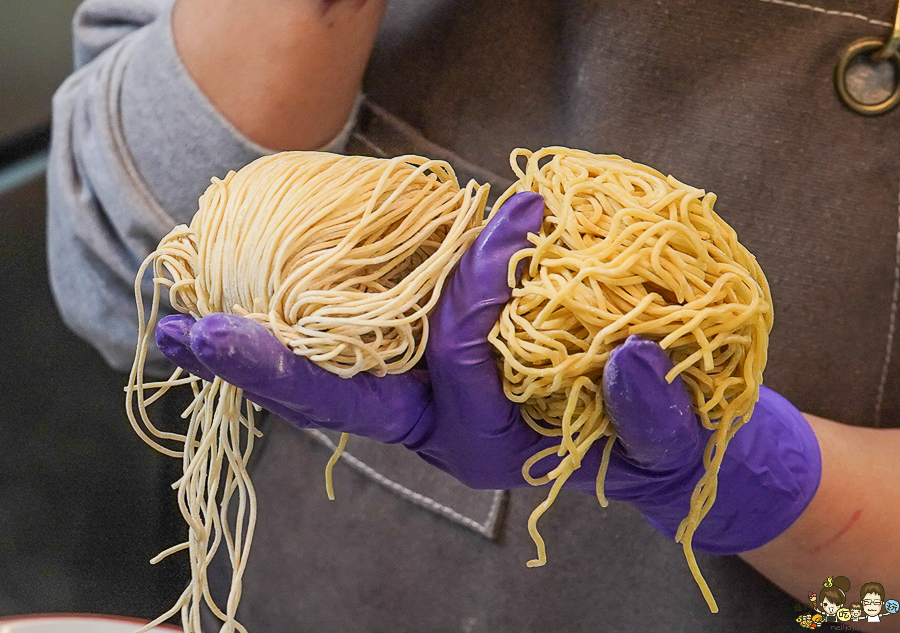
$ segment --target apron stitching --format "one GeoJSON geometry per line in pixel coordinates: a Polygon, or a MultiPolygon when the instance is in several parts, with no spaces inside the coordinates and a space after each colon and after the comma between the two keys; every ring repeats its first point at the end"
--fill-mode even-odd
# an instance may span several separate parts
{"type": "Polygon", "coordinates": [[[494,491],[494,500],[490,510],[488,518],[487,518],[485,527],[489,529],[493,526],[495,522],[496,522],[504,492],[501,490],[494,491]]]}
{"type": "Polygon", "coordinates": [[[358,140],[369,147],[372,150],[381,157],[386,157],[387,155],[385,151],[365,136],[358,132],[354,132],[352,135],[353,138],[358,140]]]}
{"type": "MultiPolygon", "coordinates": [[[[486,524],[482,524],[435,500],[410,489],[390,479],[377,471],[351,454],[345,451],[341,457],[356,468],[369,476],[374,480],[421,505],[437,511],[465,525],[474,529],[484,536],[491,537],[490,526],[490,521],[495,512],[495,508],[491,507],[491,513],[486,524]]],[[[307,429],[306,430],[333,450],[337,447],[327,435],[315,429],[307,429]]],[[[495,495],[494,505],[499,509],[499,503],[495,495]]]]}
{"type": "Polygon", "coordinates": [[[864,15],[845,11],[832,10],[807,4],[795,2],[788,0],[757,0],[761,2],[799,9],[803,9],[833,16],[844,17],[858,19],[877,26],[891,27],[893,25],[884,21],[874,19],[864,15]]]}
{"type": "Polygon", "coordinates": [[[898,193],[898,230],[896,242],[894,282],[887,340],[884,362],[876,399],[875,412],[875,426],[881,426],[881,415],[883,399],[892,353],[898,303],[898,296],[900,296],[900,193],[898,193]]]}

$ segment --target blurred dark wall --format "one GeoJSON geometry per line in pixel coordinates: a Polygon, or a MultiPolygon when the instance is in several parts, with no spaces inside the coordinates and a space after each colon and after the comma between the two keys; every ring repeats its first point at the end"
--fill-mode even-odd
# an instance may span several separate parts
{"type": "MultiPolygon", "coordinates": [[[[151,619],[169,608],[188,582],[187,559],[182,553],[151,567],[148,561],[160,551],[186,538],[186,527],[180,517],[170,485],[181,474],[179,461],[158,455],[134,434],[123,411],[125,376],[108,368],[97,352],[66,329],[53,303],[47,277],[45,239],[46,195],[42,173],[52,92],[71,70],[70,22],[78,0],[0,0],[0,447],[0,616],[55,612],[107,613],[151,619]]],[[[165,419],[176,420],[185,403],[170,400],[161,403],[165,419]]]]}
{"type": "MultiPolygon", "coordinates": [[[[97,352],[66,329],[52,303],[45,261],[45,192],[41,177],[0,196],[0,446],[4,447],[0,459],[0,616],[44,612],[92,612],[151,618],[170,607],[188,581],[186,556],[179,554],[153,567],[147,562],[161,550],[184,539],[187,534],[168,485],[180,475],[178,461],[160,456],[138,438],[125,417],[123,404],[126,376],[108,368],[97,352]]],[[[161,402],[169,419],[177,419],[176,411],[184,402],[161,402]]]]}
{"type": "Polygon", "coordinates": [[[0,140],[23,133],[48,121],[50,117],[50,99],[54,90],[71,70],[72,61],[71,28],[72,15],[81,0],[1,0],[0,5],[0,140]]]}

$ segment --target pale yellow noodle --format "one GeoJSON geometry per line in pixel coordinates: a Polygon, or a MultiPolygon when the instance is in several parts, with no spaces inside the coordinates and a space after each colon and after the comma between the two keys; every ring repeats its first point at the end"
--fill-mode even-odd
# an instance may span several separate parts
{"type": "MultiPolygon", "coordinates": [[[[366,370],[381,375],[409,370],[421,357],[428,337],[428,318],[448,274],[478,231],[488,189],[472,182],[462,190],[448,164],[410,156],[388,160],[294,151],[263,158],[210,185],[190,226],[176,227],[142,265],[135,286],[140,321],[138,349],[126,396],[126,408],[137,433],[160,452],[183,459],[184,474],[175,485],[182,514],[190,527],[188,540],[161,553],[154,562],[180,550],[189,549],[193,581],[173,607],[145,629],[181,611],[184,631],[199,631],[199,604],[204,601],[223,622],[222,631],[246,631],[235,617],[256,517],[255,496],[246,469],[257,431],[250,402],[244,409],[240,390],[218,379],[210,383],[175,373],[167,382],[144,382],[143,367],[163,288],[175,309],[198,318],[214,312],[233,312],[261,322],[293,351],[344,377],[366,370]],[[185,434],[160,431],[149,419],[146,407],[172,386],[190,384],[196,399],[183,414],[190,419],[185,434]],[[223,542],[233,567],[232,586],[224,610],[211,599],[206,582],[207,565],[223,542]],[[149,317],[145,318],[140,290],[145,269],[153,265],[154,294],[149,317]],[[227,516],[236,494],[236,520],[227,516]]],[[[532,246],[513,256],[508,273],[514,295],[488,338],[501,354],[505,394],[522,405],[523,418],[540,434],[560,437],[560,445],[533,456],[522,466],[525,479],[535,485],[553,482],[547,498],[533,513],[528,524],[539,554],[528,566],[543,565],[547,554],[536,524],[594,442],[606,437],[596,488],[601,505],[607,505],[602,485],[616,435],[601,402],[602,371],[612,349],[632,333],[657,340],[676,364],[666,379],[682,375],[704,426],[715,431],[703,456],[707,471],[693,492],[690,512],[677,531],[690,567],[712,610],[717,609],[691,552],[691,536],[715,499],[716,475],[727,443],[750,414],[757,397],[772,320],[770,290],[754,258],[738,243],[735,234],[711,209],[716,197],[624,159],[561,148],[547,148],[535,153],[516,149],[511,160],[519,181],[502,195],[495,209],[517,190],[542,193],[548,212],[532,246]],[[544,478],[530,476],[531,465],[554,454],[559,462],[544,478]],[[530,260],[522,282],[515,286],[513,272],[521,259],[530,260]]],[[[344,435],[326,470],[326,489],[332,498],[331,470],[347,439],[344,435]]]]}
{"type": "MultiPolygon", "coordinates": [[[[342,377],[366,371],[381,375],[409,370],[422,356],[428,336],[428,317],[451,270],[480,230],[488,188],[472,182],[462,189],[448,163],[412,156],[384,159],[311,152],[287,152],[262,158],[220,180],[213,178],[190,225],[174,228],[140,267],[134,287],[139,316],[138,346],[126,393],[126,412],[137,434],[160,452],[183,460],[183,476],[174,484],[180,509],[189,528],[187,541],[166,549],[151,562],[188,550],[192,581],[171,609],[140,630],[145,631],[180,612],[185,633],[199,632],[201,602],[223,622],[221,632],[247,631],[235,618],[256,521],[256,499],[247,469],[257,431],[252,403],[244,400],[241,390],[217,378],[211,383],[176,371],[168,381],[145,382],[144,367],[164,291],[175,310],[199,318],[218,311],[239,314],[263,324],[295,353],[342,377]],[[182,416],[189,419],[184,434],[159,430],[151,421],[146,407],[173,386],[190,384],[195,399],[182,416]],[[232,566],[231,588],[224,608],[213,601],[206,582],[209,563],[223,544],[232,566]],[[141,293],[144,274],[152,266],[154,290],[149,317],[145,315],[141,293]]],[[[331,470],[347,439],[345,434],[326,469],[326,492],[333,499],[331,470]]]]}
{"type": "Polygon", "coordinates": [[[560,437],[560,446],[540,452],[524,463],[523,476],[534,485],[553,482],[547,499],[533,511],[528,526],[539,555],[528,566],[546,563],[545,543],[537,530],[537,520],[549,508],[566,479],[576,470],[589,447],[601,437],[607,438],[596,483],[598,500],[606,506],[603,483],[615,434],[601,402],[603,369],[612,349],[634,333],[658,342],[675,364],[665,379],[684,378],[702,425],[714,431],[704,454],[706,472],[692,493],[690,509],[675,538],[682,543],[689,566],[712,612],[718,609],[690,548],[693,534],[715,499],[717,474],[726,447],[734,432],[750,417],[761,382],[772,321],[772,302],[767,282],[754,257],[738,242],[735,232],[712,210],[716,195],[686,185],[651,168],[617,157],[551,146],[536,152],[521,149],[513,151],[510,162],[519,180],[498,199],[495,210],[514,193],[531,190],[544,196],[547,211],[540,231],[529,238],[533,245],[514,255],[508,271],[512,297],[489,337],[501,359],[505,394],[520,404],[527,423],[541,434],[560,437]],[[534,464],[555,454],[560,462],[548,475],[536,479],[528,473],[534,464]],[[530,260],[520,283],[515,284],[514,271],[520,260],[530,260]]]}

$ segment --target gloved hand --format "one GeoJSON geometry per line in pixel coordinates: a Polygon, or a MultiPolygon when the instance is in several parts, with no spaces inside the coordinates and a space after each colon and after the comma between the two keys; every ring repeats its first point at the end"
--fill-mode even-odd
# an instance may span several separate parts
{"type": "MultiPolygon", "coordinates": [[[[507,265],[513,253],[530,245],[525,236],[540,229],[544,203],[538,194],[524,193],[509,198],[461,259],[430,318],[431,331],[425,355],[428,371],[378,377],[364,373],[345,380],[290,352],[261,325],[238,316],[214,313],[196,322],[180,314],[160,321],[156,343],[168,358],[185,369],[208,380],[217,375],[244,390],[246,397],[299,427],[320,427],[403,445],[472,488],[504,489],[528,486],[520,471],[526,459],[559,441],[537,434],[521,418],[518,405],[505,398],[494,352],[486,337],[511,294],[507,282],[507,265]]],[[[671,536],[687,513],[690,495],[703,472],[702,457],[708,434],[694,416],[688,394],[680,378],[668,385],[663,378],[672,364],[657,344],[632,336],[612,354],[604,373],[604,396],[620,437],[611,455],[605,490],[608,499],[632,501],[660,530],[671,536]]],[[[816,490],[821,466],[817,442],[801,413],[775,393],[764,389],[754,415],[732,440],[720,473],[718,499],[693,538],[694,548],[723,554],[754,548],[775,537],[798,517],[816,490]]],[[[565,485],[594,494],[601,442],[582,459],[582,465],[565,485]]],[[[554,459],[548,457],[531,468],[536,478],[552,470],[554,459]]]]}
{"type": "MultiPolygon", "coordinates": [[[[693,411],[690,396],[679,376],[670,385],[664,378],[673,365],[662,349],[655,343],[633,335],[611,353],[603,375],[604,400],[618,435],[606,479],[607,497],[633,502],[658,529],[672,538],[689,510],[690,496],[703,473],[703,453],[713,432],[703,428],[693,411]]],[[[693,535],[693,549],[718,554],[731,554],[760,547],[782,533],[800,516],[817,491],[821,474],[821,456],[818,442],[808,422],[795,406],[775,392],[763,386],[751,418],[736,433],[727,448],[719,471],[716,501],[693,535]]]]}

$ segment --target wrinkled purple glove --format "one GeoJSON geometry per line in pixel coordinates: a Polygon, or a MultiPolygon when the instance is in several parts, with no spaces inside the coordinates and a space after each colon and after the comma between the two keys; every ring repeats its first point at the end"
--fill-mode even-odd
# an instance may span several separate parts
{"type": "MultiPolygon", "coordinates": [[[[513,253],[530,245],[525,236],[540,229],[544,203],[538,194],[525,193],[510,197],[461,259],[430,318],[431,332],[426,351],[428,371],[378,377],[365,373],[345,380],[292,353],[260,324],[234,315],[212,314],[196,322],[182,314],[162,319],[157,329],[157,345],[172,362],[209,381],[215,374],[244,390],[247,397],[298,427],[319,427],[404,445],[428,462],[473,488],[503,489],[528,486],[520,471],[527,457],[559,442],[535,433],[521,418],[518,406],[504,396],[494,351],[486,337],[510,297],[506,269],[513,253]]],[[[690,495],[703,472],[702,455],[710,432],[703,429],[693,414],[689,396],[680,378],[668,385],[663,378],[672,364],[657,344],[632,336],[612,354],[604,373],[605,399],[619,434],[606,479],[605,491],[608,499],[632,501],[662,532],[672,536],[688,511],[690,495]]],[[[821,467],[818,444],[806,420],[792,405],[772,391],[763,389],[753,417],[730,443],[720,474],[717,501],[693,538],[694,549],[728,554],[758,547],[779,534],[799,516],[817,489],[821,467]]],[[[593,494],[602,443],[597,443],[565,485],[593,494]]],[[[532,474],[539,477],[555,466],[551,457],[533,466],[532,474]]]]}

